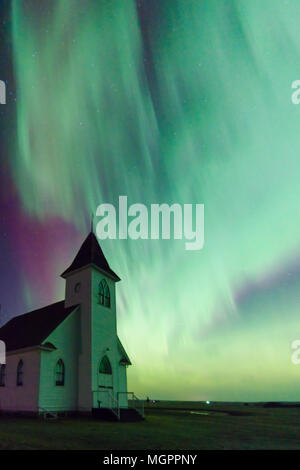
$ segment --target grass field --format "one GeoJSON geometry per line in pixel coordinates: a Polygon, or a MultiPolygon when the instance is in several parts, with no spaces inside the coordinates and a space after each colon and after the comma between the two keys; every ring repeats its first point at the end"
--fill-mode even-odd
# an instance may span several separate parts
{"type": "Polygon", "coordinates": [[[0,417],[0,449],[102,449],[106,450],[120,449],[124,450],[139,449],[171,450],[199,449],[300,449],[300,408],[265,408],[259,405],[226,404],[221,403],[208,405],[189,402],[161,402],[149,405],[146,409],[146,421],[134,423],[121,423],[97,421],[83,418],[62,418],[57,421],[46,421],[39,419],[0,417]]]}

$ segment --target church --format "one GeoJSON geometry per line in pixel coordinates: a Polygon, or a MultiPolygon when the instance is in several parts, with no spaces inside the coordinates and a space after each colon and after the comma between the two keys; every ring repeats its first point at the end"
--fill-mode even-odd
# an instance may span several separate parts
{"type": "Polygon", "coordinates": [[[0,365],[0,412],[32,413],[55,417],[62,413],[78,413],[91,414],[97,418],[128,420],[143,418],[143,403],[132,393],[127,393],[127,367],[132,364],[117,334],[116,307],[116,284],[121,278],[111,269],[93,232],[91,232],[84,241],[72,263],[61,275],[65,280],[65,300],[61,301],[13,318],[0,328],[0,339],[6,344],[6,364],[0,365]]]}

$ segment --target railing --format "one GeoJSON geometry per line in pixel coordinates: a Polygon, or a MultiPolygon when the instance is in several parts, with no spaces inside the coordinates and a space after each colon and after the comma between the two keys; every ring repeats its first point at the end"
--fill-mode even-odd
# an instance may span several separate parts
{"type": "Polygon", "coordinates": [[[130,408],[134,408],[144,419],[145,414],[144,413],[144,401],[138,398],[134,393],[134,392],[117,392],[118,402],[123,401],[123,399],[120,399],[120,395],[126,396],[129,409],[130,408]]]}
{"type": "Polygon", "coordinates": [[[53,412],[48,410],[44,408],[39,406],[38,408],[40,413],[42,414],[45,420],[47,419],[51,419],[56,420],[58,417],[57,412],[53,412]]]}
{"type": "Polygon", "coordinates": [[[119,404],[117,399],[115,399],[111,392],[108,390],[95,390],[97,391],[93,391],[93,406],[96,402],[96,407],[99,408],[109,408],[114,413],[116,417],[120,420],[120,409],[119,404]]]}
{"type": "Polygon", "coordinates": [[[100,408],[109,408],[116,416],[120,421],[120,409],[125,408],[134,408],[144,419],[144,401],[139,399],[133,392],[117,392],[117,400],[113,395],[111,391],[106,389],[107,390],[97,390],[93,391],[93,407],[100,408]]]}

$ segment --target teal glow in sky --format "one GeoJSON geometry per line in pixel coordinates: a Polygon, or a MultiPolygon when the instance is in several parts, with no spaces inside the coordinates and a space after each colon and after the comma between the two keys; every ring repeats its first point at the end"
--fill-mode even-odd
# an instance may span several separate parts
{"type": "Polygon", "coordinates": [[[123,280],[118,286],[118,320],[120,336],[134,364],[129,370],[129,387],[139,395],[161,398],[201,400],[299,400],[300,367],[291,363],[291,342],[300,336],[300,107],[291,103],[291,83],[300,77],[300,1],[266,0],[224,0],[96,1],[32,1],[14,1],[12,10],[14,63],[17,86],[17,136],[10,149],[10,171],[20,202],[23,216],[47,229],[50,238],[56,236],[57,250],[53,245],[40,246],[46,257],[46,285],[55,292],[55,298],[41,297],[33,278],[25,275],[26,310],[63,297],[63,281],[56,280],[72,259],[88,229],[90,215],[100,203],[117,203],[119,195],[127,195],[129,203],[205,203],[205,246],[201,252],[184,251],[182,241],[121,240],[103,241],[101,245],[112,267],[123,280]],[[76,234],[67,241],[63,230],[55,230],[62,222],[73,228],[76,234]]]}

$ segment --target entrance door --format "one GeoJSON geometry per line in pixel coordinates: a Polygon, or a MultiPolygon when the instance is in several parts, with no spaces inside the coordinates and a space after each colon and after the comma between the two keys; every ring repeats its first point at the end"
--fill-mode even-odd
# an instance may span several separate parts
{"type": "Polygon", "coordinates": [[[107,356],[104,356],[101,361],[99,366],[98,375],[98,388],[99,392],[98,395],[98,399],[100,402],[100,408],[111,408],[113,405],[110,398],[113,394],[113,378],[111,365],[109,360],[107,356]]]}

